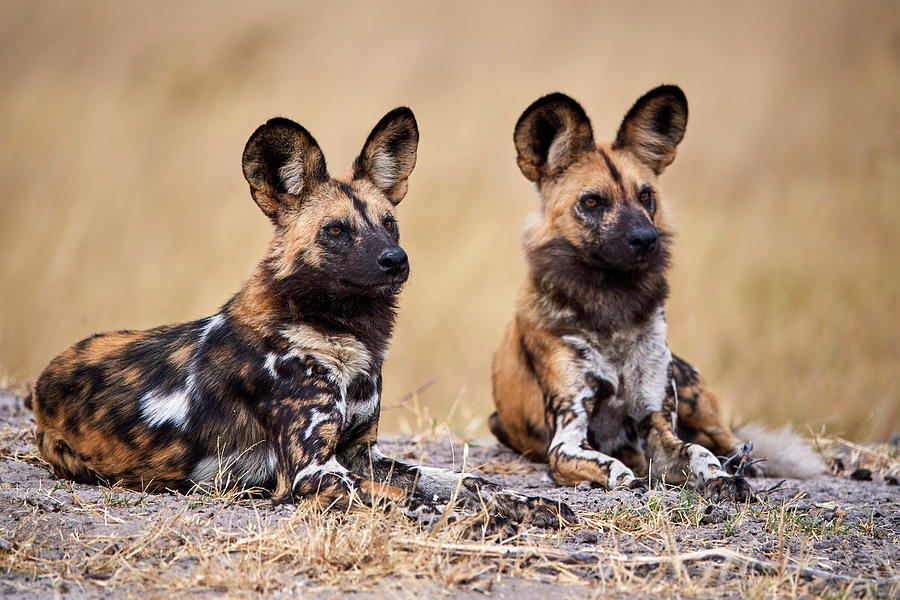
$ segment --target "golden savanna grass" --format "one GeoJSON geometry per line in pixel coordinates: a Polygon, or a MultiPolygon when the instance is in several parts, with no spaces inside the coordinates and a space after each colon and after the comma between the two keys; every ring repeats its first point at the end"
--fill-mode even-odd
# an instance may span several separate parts
{"type": "MultiPolygon", "coordinates": [[[[413,107],[422,132],[419,161],[400,211],[401,232],[413,265],[385,378],[388,403],[436,378],[417,400],[441,420],[455,403],[452,428],[479,434],[491,409],[489,363],[525,271],[517,239],[525,215],[537,207],[536,196],[515,166],[511,129],[522,110],[538,96],[559,89],[583,103],[601,140],[611,138],[624,112],[641,93],[662,82],[681,84],[691,104],[687,136],[661,184],[678,229],[668,313],[671,347],[702,369],[737,419],[820,427],[854,440],[883,439],[900,424],[900,275],[900,9],[895,2],[814,3],[663,3],[531,2],[231,4],[40,3],[13,0],[0,6],[0,370],[15,378],[34,378],[55,353],[93,331],[150,326],[210,315],[247,277],[269,239],[269,224],[250,199],[240,168],[240,152],[252,129],[274,114],[295,118],[317,137],[334,172],[346,169],[377,118],[398,104],[413,107]]],[[[385,412],[382,430],[412,430],[412,412],[399,408],[385,412]]]]}

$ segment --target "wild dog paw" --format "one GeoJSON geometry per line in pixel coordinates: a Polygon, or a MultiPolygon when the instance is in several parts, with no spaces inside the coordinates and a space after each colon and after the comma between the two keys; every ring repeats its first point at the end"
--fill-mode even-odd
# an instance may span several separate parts
{"type": "Polygon", "coordinates": [[[537,496],[528,497],[503,488],[498,485],[478,477],[470,476],[463,480],[463,486],[469,493],[460,498],[473,509],[482,504],[490,511],[519,523],[528,523],[536,526],[557,528],[564,524],[574,524],[578,522],[573,510],[564,503],[537,496]]]}
{"type": "Polygon", "coordinates": [[[491,537],[501,541],[516,537],[519,533],[519,524],[509,518],[497,515],[486,518],[482,515],[475,515],[460,521],[461,535],[464,539],[475,540],[482,540],[486,537],[491,537]]]}
{"type": "Polygon", "coordinates": [[[525,498],[521,509],[521,513],[518,520],[524,523],[529,523],[538,527],[555,529],[567,525],[573,525],[578,523],[577,517],[572,509],[566,504],[562,502],[557,502],[538,496],[533,496],[525,498]]]}
{"type": "Polygon", "coordinates": [[[712,502],[727,501],[741,502],[754,499],[753,489],[743,477],[735,476],[722,476],[710,480],[706,483],[705,490],[705,497],[712,502]]]}
{"type": "Polygon", "coordinates": [[[637,491],[647,491],[649,488],[649,480],[646,478],[634,478],[627,486],[628,488],[637,491]]]}
{"type": "Polygon", "coordinates": [[[576,524],[578,520],[573,510],[565,503],[557,502],[538,496],[527,497],[510,491],[504,490],[493,494],[489,501],[493,508],[500,515],[508,518],[518,523],[525,523],[544,528],[557,528],[570,524],[576,524]]]}
{"type": "Polygon", "coordinates": [[[765,459],[753,458],[752,452],[753,446],[752,442],[746,442],[733,449],[728,458],[720,457],[722,465],[729,474],[735,475],[741,477],[766,477],[766,472],[761,463],[765,463],[765,459]]]}

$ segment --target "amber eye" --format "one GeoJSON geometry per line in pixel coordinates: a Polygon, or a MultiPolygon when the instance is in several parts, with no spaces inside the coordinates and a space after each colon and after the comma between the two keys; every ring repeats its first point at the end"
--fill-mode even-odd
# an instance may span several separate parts
{"type": "Polygon", "coordinates": [[[388,230],[392,230],[394,225],[394,221],[390,219],[386,219],[384,223],[384,227],[388,230]]]}
{"type": "Polygon", "coordinates": [[[584,194],[580,198],[580,202],[585,208],[592,209],[596,208],[602,204],[603,200],[598,194],[589,192],[584,194]]]}
{"type": "Polygon", "coordinates": [[[335,226],[329,226],[327,229],[328,233],[334,236],[341,235],[339,234],[343,233],[343,228],[339,226],[333,225],[335,226]]]}
{"type": "Polygon", "coordinates": [[[652,199],[652,192],[648,190],[644,190],[640,192],[639,197],[641,204],[645,204],[649,203],[652,199]]]}

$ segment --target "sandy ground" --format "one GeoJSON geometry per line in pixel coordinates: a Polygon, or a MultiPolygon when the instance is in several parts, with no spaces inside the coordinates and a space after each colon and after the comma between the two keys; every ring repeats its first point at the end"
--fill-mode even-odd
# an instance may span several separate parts
{"type": "MultiPolygon", "coordinates": [[[[491,442],[469,447],[466,470],[475,470],[511,488],[568,502],[579,514],[582,525],[551,533],[524,528],[519,537],[502,545],[462,539],[439,544],[425,532],[414,538],[387,537],[377,544],[392,548],[391,565],[382,576],[368,575],[363,567],[306,556],[265,563],[278,572],[258,572],[246,561],[268,533],[297,524],[296,507],[272,507],[268,500],[196,495],[148,494],[58,481],[36,455],[32,440],[33,423],[19,396],[0,392],[0,597],[139,597],[174,595],[244,597],[261,593],[281,597],[399,597],[439,595],[456,598],[603,597],[650,592],[663,597],[770,595],[811,595],[896,597],[900,589],[900,489],[897,485],[897,446],[878,454],[848,444],[825,453],[833,466],[837,457],[844,468],[840,476],[824,475],[808,481],[751,480],[761,499],[752,505],[708,504],[695,495],[680,489],[606,492],[586,487],[560,488],[550,481],[541,465],[526,462],[491,442]],[[429,554],[445,556],[442,566],[403,577],[403,560],[418,564],[429,554]],[[214,570],[199,539],[233,547],[214,570]],[[852,474],[861,466],[870,468],[871,480],[850,479],[852,474]]],[[[433,465],[462,467],[463,447],[446,436],[432,435],[413,440],[389,439],[379,444],[387,454],[433,465]]]]}

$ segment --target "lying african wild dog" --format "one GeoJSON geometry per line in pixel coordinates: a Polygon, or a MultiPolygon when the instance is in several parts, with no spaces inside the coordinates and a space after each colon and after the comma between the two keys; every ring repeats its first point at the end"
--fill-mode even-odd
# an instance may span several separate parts
{"type": "MultiPolygon", "coordinates": [[[[303,127],[285,118],[274,118],[254,131],[243,152],[243,170],[255,202],[274,224],[275,233],[266,255],[243,288],[214,315],[202,320],[140,332],[126,331],[96,335],[79,342],[54,359],[38,379],[32,403],[37,417],[36,445],[58,476],[85,482],[118,482],[129,487],[182,489],[223,477],[244,486],[272,488],[275,503],[309,495],[321,505],[347,506],[354,495],[370,505],[386,497],[410,506],[435,508],[451,499],[461,476],[452,470],[407,465],[381,455],[376,446],[384,361],[395,316],[397,295],[409,274],[407,255],[400,246],[394,211],[407,192],[407,179],[414,168],[419,134],[414,116],[407,107],[387,113],[371,132],[348,177],[331,178],[319,145],[303,127]]],[[[475,476],[465,475],[458,499],[470,508],[487,507],[491,513],[544,526],[575,520],[571,509],[538,497],[524,497],[475,476]]]]}
{"type": "MultiPolygon", "coordinates": [[[[496,412],[490,418],[490,429],[501,442],[536,459],[548,461],[552,478],[566,486],[586,480],[605,487],[645,485],[635,472],[704,488],[710,498],[744,499],[752,494],[745,479],[728,474],[715,455],[746,459],[748,450],[721,419],[717,399],[694,368],[669,352],[664,314],[670,238],[656,181],[673,159],[687,123],[687,101],[677,86],[660,86],[641,97],[627,113],[612,144],[595,144],[589,119],[578,102],[558,92],[537,100],[519,117],[514,136],[520,170],[537,187],[543,207],[525,226],[523,241],[530,272],[494,360],[493,381],[496,412]]],[[[769,456],[781,454],[789,459],[771,470],[787,476],[810,476],[822,470],[821,462],[803,443],[786,432],[771,434],[756,430],[754,442],[770,443],[769,456]]]]}

